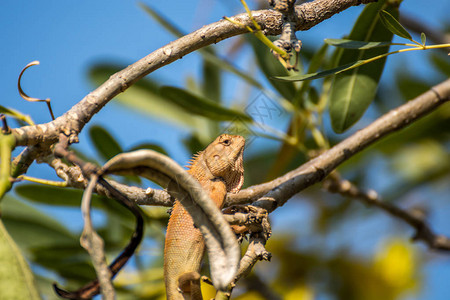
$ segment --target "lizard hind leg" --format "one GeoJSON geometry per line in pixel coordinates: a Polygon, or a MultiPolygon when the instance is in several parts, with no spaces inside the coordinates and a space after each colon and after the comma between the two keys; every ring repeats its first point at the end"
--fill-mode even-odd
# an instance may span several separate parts
{"type": "Polygon", "coordinates": [[[202,297],[200,285],[200,281],[201,275],[197,272],[194,271],[190,272],[186,272],[179,276],[178,281],[178,287],[180,291],[183,295],[184,299],[195,300],[200,300],[204,299],[202,297]]]}

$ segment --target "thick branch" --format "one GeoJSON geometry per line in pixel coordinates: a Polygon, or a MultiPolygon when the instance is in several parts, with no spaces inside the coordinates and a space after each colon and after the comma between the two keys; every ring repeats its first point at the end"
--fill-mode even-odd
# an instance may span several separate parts
{"type": "Polygon", "coordinates": [[[151,150],[140,150],[121,154],[114,157],[103,166],[102,171],[106,173],[115,173],[115,171],[121,172],[126,169],[131,169],[144,166],[163,174],[172,180],[174,184],[168,191],[177,194],[176,197],[187,211],[194,218],[194,223],[200,230],[204,238],[211,264],[211,276],[215,286],[222,290],[226,288],[233,278],[237,270],[240,256],[240,250],[234,234],[221,213],[209,196],[201,186],[199,182],[174,161],[166,156],[151,150]]]}
{"type": "Polygon", "coordinates": [[[446,102],[450,99],[450,78],[429,90],[416,98],[384,115],[365,128],[357,132],[314,159],[292,171],[272,181],[242,190],[237,194],[229,195],[225,204],[226,205],[249,203],[255,201],[264,196],[256,205],[265,208],[270,212],[282,205],[290,198],[297,193],[310,186],[320,181],[343,162],[381,138],[391,133],[399,130],[433,110],[446,102]]]}
{"type": "MultiPolygon", "coordinates": [[[[61,131],[65,131],[67,135],[71,133],[76,136],[93,116],[114,97],[125,90],[138,80],[152,72],[198,49],[237,35],[247,33],[246,29],[235,25],[225,20],[221,20],[206,26],[173,42],[155,51],[121,71],[113,75],[104,83],[88,95],[63,115],[49,123],[32,126],[26,126],[13,130],[18,145],[32,145],[43,142],[50,143],[56,142],[61,131]]],[[[299,20],[296,30],[306,30],[340,12],[350,7],[364,3],[376,2],[374,0],[318,0],[311,2],[305,3],[296,7],[296,12],[299,20]]],[[[276,35],[281,33],[281,13],[270,10],[260,10],[252,13],[254,17],[267,35],[276,35]]],[[[245,13],[231,18],[245,25],[252,26],[249,16],[245,13]]]]}
{"type": "MultiPolygon", "coordinates": [[[[170,196],[166,191],[157,189],[144,189],[134,186],[129,186],[110,179],[108,182],[117,190],[126,197],[139,205],[147,205],[164,206],[169,207],[173,205],[173,201],[170,196]]],[[[88,180],[83,176],[80,168],[76,166],[69,166],[53,156],[49,156],[43,160],[51,166],[51,167],[55,169],[57,175],[67,183],[67,186],[80,189],[85,189],[88,184],[88,180]]],[[[98,194],[113,198],[110,192],[100,184],[96,184],[95,191],[98,194]]],[[[146,170],[137,170],[136,174],[142,174],[146,170]]],[[[146,174],[147,178],[151,176],[146,174]]]]}

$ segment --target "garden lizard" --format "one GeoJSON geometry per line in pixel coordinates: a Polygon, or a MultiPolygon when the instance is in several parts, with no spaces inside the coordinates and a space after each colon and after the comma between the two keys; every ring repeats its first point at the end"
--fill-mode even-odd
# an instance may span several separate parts
{"type": "MultiPolygon", "coordinates": [[[[201,261],[205,251],[205,244],[201,232],[195,226],[192,218],[178,200],[176,200],[168,223],[164,253],[164,275],[166,287],[167,299],[171,300],[186,299],[196,300],[202,298],[200,287],[200,271],[201,261]]],[[[217,206],[221,208],[227,193],[237,193],[242,186],[244,178],[243,173],[243,153],[245,142],[244,138],[236,135],[223,134],[218,137],[204,150],[195,155],[190,163],[188,173],[197,179],[201,185],[208,193],[217,206]]]]}

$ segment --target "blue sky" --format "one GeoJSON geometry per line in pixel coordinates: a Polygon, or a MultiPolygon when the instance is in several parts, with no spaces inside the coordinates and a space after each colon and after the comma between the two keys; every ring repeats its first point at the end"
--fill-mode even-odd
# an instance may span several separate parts
{"type": "MultiPolygon", "coordinates": [[[[51,98],[55,116],[61,115],[95,88],[87,79],[88,68],[93,62],[110,61],[128,65],[171,41],[173,37],[160,27],[138,6],[138,2],[113,0],[109,1],[56,1],[2,0],[0,4],[0,29],[1,45],[0,52],[2,59],[0,70],[1,93],[0,104],[31,115],[36,123],[49,122],[50,118],[44,104],[29,103],[21,99],[17,91],[17,78],[23,66],[36,59],[42,63],[26,71],[22,82],[24,90],[32,97],[51,98]]],[[[181,164],[185,163],[190,154],[185,152],[177,141],[187,133],[184,129],[165,124],[125,110],[119,106],[113,104],[107,106],[93,118],[91,124],[100,124],[113,131],[118,140],[127,148],[141,142],[159,142],[181,164]]],[[[167,16],[186,32],[190,32],[212,22],[220,19],[225,15],[232,15],[243,11],[238,0],[228,1],[172,1],[144,2],[167,16]]],[[[349,32],[362,7],[355,7],[339,14],[308,31],[296,33],[299,38],[318,45],[324,38],[338,38],[349,32]]],[[[405,0],[402,11],[425,22],[434,27],[440,28],[446,20],[449,25],[450,0],[425,1],[421,0],[405,0]]],[[[184,85],[186,76],[198,76],[200,67],[197,54],[192,54],[152,74],[172,85],[184,85]]],[[[436,265],[427,267],[431,289],[425,288],[424,296],[441,299],[445,291],[443,278],[450,279],[449,270],[436,265]]],[[[429,71],[423,68],[423,57],[418,53],[411,53],[397,60],[390,58],[388,64],[405,63],[412,72],[420,72],[426,77],[429,71]]],[[[53,171],[34,166],[28,174],[41,177],[53,177],[53,171]]],[[[229,89],[225,89],[225,97],[234,98],[233,79],[228,79],[229,89]]],[[[81,136],[80,147],[90,152],[85,131],[81,136]]],[[[243,69],[249,65],[245,62],[237,61],[243,69]]],[[[448,257],[442,257],[442,261],[449,267],[448,257]]],[[[447,221],[442,223],[442,216],[438,225],[449,225],[447,221]]],[[[383,80],[388,80],[390,75],[384,75],[383,80]]],[[[249,1],[250,6],[255,7],[255,3],[249,1]]],[[[218,45],[227,45],[228,40],[218,45]]]]}

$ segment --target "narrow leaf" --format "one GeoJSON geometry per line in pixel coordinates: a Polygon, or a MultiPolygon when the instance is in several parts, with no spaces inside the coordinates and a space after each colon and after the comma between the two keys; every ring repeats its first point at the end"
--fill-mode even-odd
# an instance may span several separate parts
{"type": "MultiPolygon", "coordinates": [[[[202,90],[205,97],[215,101],[219,103],[221,98],[221,70],[216,64],[212,63],[208,60],[204,59],[203,62],[203,74],[202,90]]],[[[203,50],[208,51],[212,54],[210,55],[215,55],[214,48],[212,47],[208,47],[203,50]]]]}
{"type": "Polygon", "coordinates": [[[8,196],[2,204],[2,219],[8,231],[19,246],[23,249],[28,249],[38,247],[53,246],[64,243],[77,243],[77,238],[63,225],[48,215],[40,211],[24,201],[18,200],[8,196]]]}
{"type": "MultiPolygon", "coordinates": [[[[389,46],[361,50],[351,49],[337,49],[341,52],[338,61],[338,65],[344,65],[354,62],[357,58],[356,67],[352,66],[346,69],[340,70],[341,74],[336,75],[332,84],[329,99],[329,109],[333,130],[338,133],[342,133],[359,120],[375,97],[377,87],[385,64],[386,58],[379,59],[369,64],[363,64],[364,60],[387,53],[389,49],[389,46]]],[[[383,26],[379,12],[383,8],[389,9],[393,13],[397,15],[398,13],[396,8],[391,8],[386,5],[387,1],[378,1],[380,2],[370,4],[365,7],[355,24],[349,36],[349,40],[368,41],[382,41],[388,44],[392,40],[393,34],[383,26]]]]}
{"type": "MultiPolygon", "coordinates": [[[[194,116],[184,113],[186,112],[177,105],[175,105],[160,95],[159,90],[159,83],[153,79],[147,77],[147,78],[140,80],[128,89],[126,93],[121,93],[113,103],[122,105],[132,109],[140,113],[146,114],[156,118],[179,126],[191,128],[196,124],[194,116]]],[[[107,64],[99,64],[90,69],[90,79],[97,85],[101,84],[109,78],[113,74],[124,68],[124,67],[107,64]]]]}
{"type": "Polygon", "coordinates": [[[34,123],[29,115],[25,115],[13,109],[10,109],[0,105],[0,113],[2,113],[6,115],[9,115],[23,122],[25,122],[30,125],[34,125],[34,123]]]}
{"type": "Polygon", "coordinates": [[[412,37],[409,33],[397,20],[397,19],[388,12],[384,10],[383,10],[379,12],[382,23],[385,27],[394,34],[406,39],[413,41],[412,37]]]}
{"type": "Polygon", "coordinates": [[[277,79],[283,81],[300,81],[317,79],[331,75],[338,74],[342,72],[347,71],[362,65],[367,61],[363,60],[360,60],[354,62],[339,66],[339,67],[334,68],[319,72],[312,73],[306,74],[302,74],[290,76],[282,77],[274,77],[274,79],[277,79]]]}
{"type": "Polygon", "coordinates": [[[286,99],[290,101],[294,98],[296,91],[296,87],[294,83],[288,82],[283,82],[277,81],[272,78],[275,76],[286,76],[291,75],[272,54],[269,49],[269,48],[262,44],[257,38],[252,35],[248,35],[248,39],[253,49],[257,62],[263,73],[272,86],[286,99]]]}
{"type": "Polygon", "coordinates": [[[426,41],[426,37],[425,33],[422,32],[421,35],[421,41],[422,45],[424,45],[425,47],[426,41]]]}
{"type": "Polygon", "coordinates": [[[208,99],[204,98],[182,89],[168,86],[165,86],[160,89],[161,94],[173,103],[184,109],[187,112],[206,117],[213,120],[218,120],[223,121],[232,120],[238,117],[249,122],[251,118],[242,112],[224,107],[215,102],[208,99]]]}
{"type": "Polygon", "coordinates": [[[325,39],[324,41],[328,44],[336,47],[348,49],[359,49],[361,50],[388,46],[392,43],[388,42],[372,42],[358,41],[346,39],[325,39]]]}
{"type": "MultiPolygon", "coordinates": [[[[249,84],[262,89],[262,85],[251,76],[238,69],[225,59],[219,57],[215,54],[211,53],[207,48],[202,48],[198,50],[198,51],[207,62],[220,68],[224,70],[232,73],[246,81],[249,84]]],[[[150,7],[143,3],[139,3],[142,9],[155,19],[159,24],[176,37],[178,38],[185,35],[182,31],[178,28],[167,18],[150,7]]]]}
{"type": "Polygon", "coordinates": [[[253,76],[242,71],[237,68],[229,62],[228,61],[202,49],[198,49],[199,52],[205,60],[214,65],[239,77],[245,81],[247,83],[255,87],[260,89],[264,87],[258,82],[258,81],[253,78],[253,76]]]}
{"type": "Polygon", "coordinates": [[[139,2],[138,5],[148,14],[158,23],[164,28],[168,31],[175,36],[179,38],[186,34],[184,34],[184,33],[171,22],[161,14],[155,11],[154,9],[142,2],[139,2]]]}
{"type": "MultiPolygon", "coordinates": [[[[310,63],[308,67],[307,73],[309,74],[315,72],[320,68],[326,63],[326,56],[329,45],[324,43],[318,50],[314,51],[314,55],[310,59],[310,63]]],[[[293,100],[293,104],[298,107],[299,104],[303,104],[304,100],[305,94],[310,88],[311,81],[305,81],[301,86],[296,92],[296,94],[293,100]]],[[[292,118],[291,122],[295,120],[292,118]]]]}
{"type": "Polygon", "coordinates": [[[450,60],[448,59],[448,55],[445,55],[441,53],[432,53],[430,57],[431,61],[436,69],[441,72],[444,76],[450,77],[450,60]]]}
{"type": "Polygon", "coordinates": [[[396,76],[396,86],[399,90],[404,100],[408,101],[427,91],[431,88],[430,84],[420,79],[416,76],[410,75],[412,74],[408,72],[404,72],[396,76]]]}
{"type": "Polygon", "coordinates": [[[91,140],[100,156],[105,160],[109,160],[114,156],[118,154],[123,152],[123,151],[120,145],[106,129],[97,125],[90,128],[89,133],[91,140]]]}
{"type": "MultiPolygon", "coordinates": [[[[15,192],[19,195],[33,202],[51,205],[68,206],[79,207],[81,203],[81,198],[84,191],[76,189],[68,188],[62,188],[43,185],[33,184],[22,184],[15,187],[15,192]]],[[[93,206],[95,206],[98,201],[93,201],[93,206]]]]}

